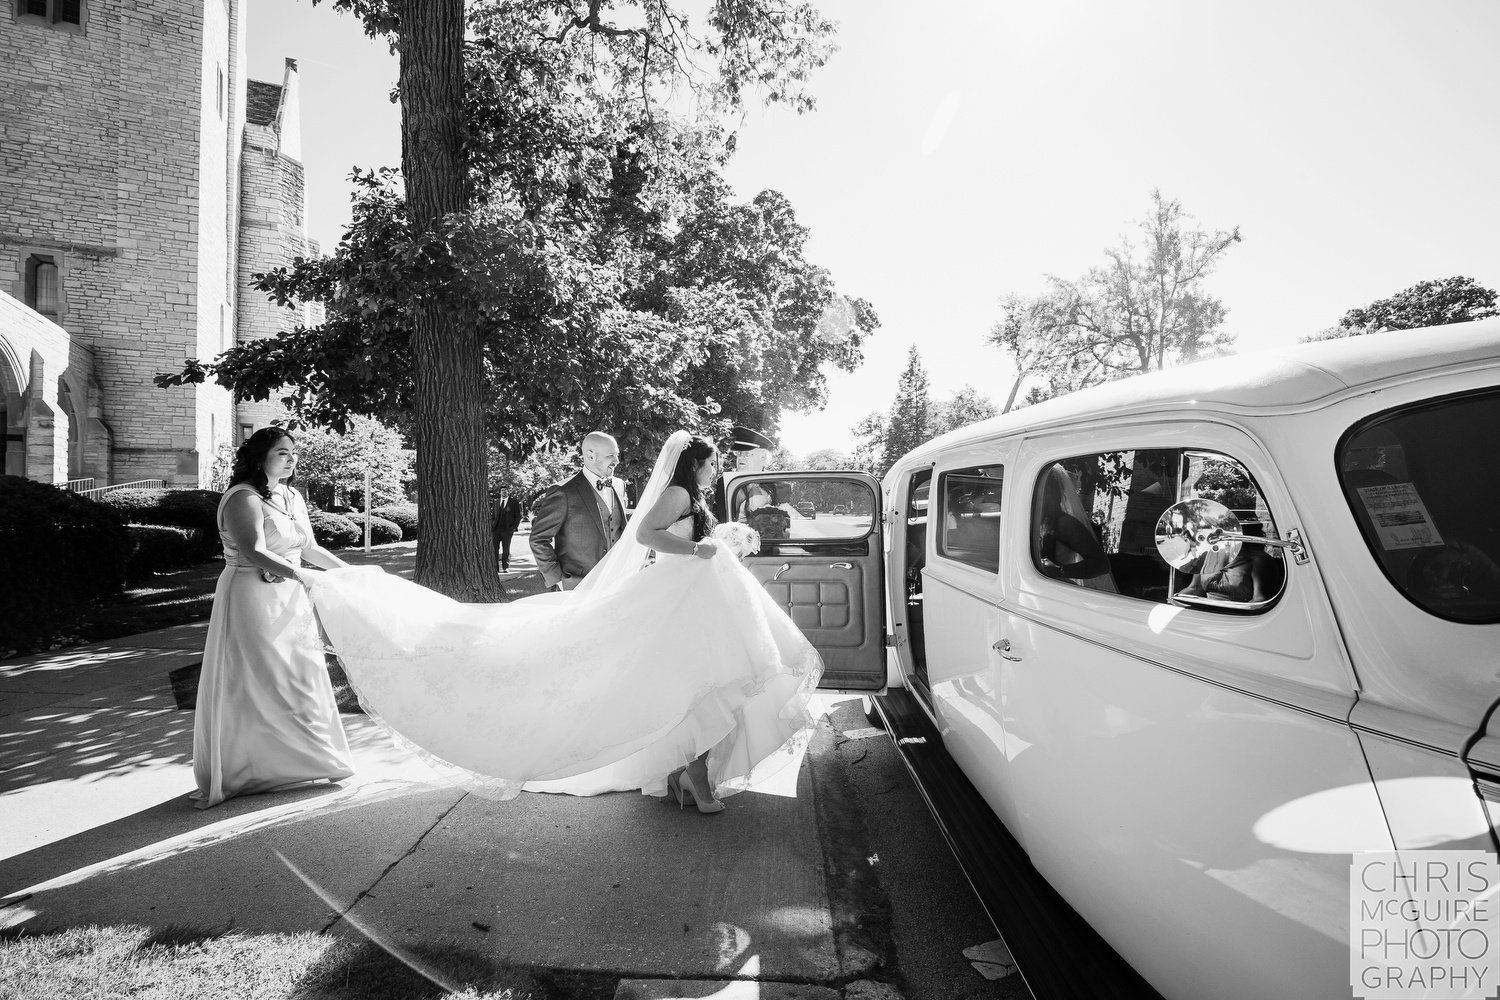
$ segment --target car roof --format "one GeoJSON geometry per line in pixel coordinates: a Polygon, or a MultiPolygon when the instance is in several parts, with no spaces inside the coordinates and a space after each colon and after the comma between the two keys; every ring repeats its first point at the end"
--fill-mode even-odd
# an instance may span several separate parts
{"type": "Polygon", "coordinates": [[[1381,383],[1428,377],[1441,371],[1500,365],[1500,318],[1434,328],[1394,331],[1266,350],[1210,360],[1106,383],[956,429],[920,445],[896,464],[903,467],[909,460],[956,445],[1007,434],[1140,411],[1178,408],[1268,412],[1313,409],[1354,391],[1362,391],[1381,383]]]}

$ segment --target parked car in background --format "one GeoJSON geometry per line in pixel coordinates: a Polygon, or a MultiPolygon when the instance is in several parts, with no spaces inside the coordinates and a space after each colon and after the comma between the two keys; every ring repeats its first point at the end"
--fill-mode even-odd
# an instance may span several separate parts
{"type": "MultiPolygon", "coordinates": [[[[1500,320],[1430,329],[1377,334],[1213,361],[1099,386],[951,432],[903,456],[879,485],[853,472],[778,474],[851,505],[856,495],[885,510],[867,526],[826,519],[766,543],[746,563],[826,656],[825,686],[868,689],[870,657],[884,656],[886,703],[930,720],[932,736],[1046,880],[1148,984],[1169,999],[1350,996],[1351,864],[1363,851],[1496,850],[1500,802],[1500,527],[1495,432],[1500,429],[1500,320]],[[874,540],[874,560],[853,538],[874,540]]],[[[731,496],[767,473],[733,477],[731,496]]],[[[935,812],[945,809],[942,790],[927,790],[935,812]]]]}
{"type": "Polygon", "coordinates": [[[814,504],[808,501],[803,501],[793,504],[794,509],[804,517],[811,519],[816,518],[817,512],[814,504]]]}

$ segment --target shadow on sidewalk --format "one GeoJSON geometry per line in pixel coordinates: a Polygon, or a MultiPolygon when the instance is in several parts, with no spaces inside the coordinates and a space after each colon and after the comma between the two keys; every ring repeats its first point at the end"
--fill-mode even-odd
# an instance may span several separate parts
{"type": "Polygon", "coordinates": [[[21,890],[75,872],[103,865],[100,873],[114,869],[106,863],[119,858],[121,868],[129,864],[122,859],[156,845],[185,840],[201,844],[210,843],[220,838],[211,835],[195,842],[194,834],[231,822],[241,822],[244,831],[259,826],[254,817],[261,812],[274,821],[285,820],[289,807],[301,804],[317,804],[346,792],[339,786],[324,783],[254,796],[230,799],[214,809],[198,811],[189,793],[10,858],[0,859],[0,898],[21,890]]]}

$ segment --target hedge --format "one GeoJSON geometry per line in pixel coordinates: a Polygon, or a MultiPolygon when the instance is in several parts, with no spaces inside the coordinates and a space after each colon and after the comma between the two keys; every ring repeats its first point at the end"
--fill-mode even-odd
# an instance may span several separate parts
{"type": "Polygon", "coordinates": [[[417,504],[411,503],[394,503],[371,509],[372,515],[382,518],[399,526],[402,532],[402,540],[410,541],[419,538],[419,517],[417,504]]]}
{"type": "MultiPolygon", "coordinates": [[[[390,520],[377,516],[372,512],[369,518],[372,545],[379,545],[402,541],[404,536],[400,525],[390,520]]],[[[356,544],[363,544],[363,527],[365,518],[362,512],[342,515],[354,524],[356,528],[360,533],[360,539],[356,544]]]]}
{"type": "Polygon", "coordinates": [[[126,528],[131,546],[126,565],[127,580],[136,581],[150,574],[168,571],[201,561],[201,542],[196,531],[188,528],[151,524],[128,524],[126,528]]]}
{"type": "Polygon", "coordinates": [[[364,531],[345,516],[313,509],[309,512],[316,542],[327,548],[348,548],[362,543],[364,531]]]}
{"type": "Polygon", "coordinates": [[[162,488],[150,489],[131,488],[110,491],[100,495],[98,502],[114,509],[122,514],[128,522],[141,524],[148,523],[157,523],[152,512],[168,491],[162,488]]]}
{"type": "Polygon", "coordinates": [[[52,486],[13,476],[0,476],[0,595],[0,652],[36,650],[63,633],[92,601],[117,592],[122,586],[129,543],[123,516],[109,507],[52,486]]]}
{"type": "Polygon", "coordinates": [[[223,550],[217,523],[217,510],[222,493],[210,490],[124,489],[101,494],[100,502],[120,512],[128,522],[144,525],[161,525],[189,529],[193,534],[193,559],[201,561],[213,558],[223,550]]]}

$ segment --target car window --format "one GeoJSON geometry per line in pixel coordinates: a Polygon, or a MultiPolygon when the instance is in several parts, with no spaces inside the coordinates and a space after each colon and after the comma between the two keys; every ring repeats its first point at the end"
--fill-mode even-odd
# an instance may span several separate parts
{"type": "Polygon", "coordinates": [[[1500,622],[1500,529],[1497,525],[1494,500],[1500,493],[1500,464],[1495,461],[1494,429],[1500,426],[1500,390],[1486,390],[1388,411],[1354,426],[1340,444],[1337,455],[1339,476],[1347,502],[1371,552],[1392,584],[1411,602],[1440,618],[1469,623],[1500,622]]]}
{"type": "Polygon", "coordinates": [[[790,542],[848,541],[865,538],[871,532],[876,502],[868,483],[858,480],[822,476],[813,478],[761,478],[735,484],[729,505],[733,520],[747,524],[760,534],[764,548],[767,543],[790,542]]]}
{"type": "Polygon", "coordinates": [[[1062,458],[1043,469],[1032,492],[1031,561],[1043,575],[1072,585],[1158,603],[1176,603],[1216,612],[1260,611],[1271,605],[1284,587],[1285,571],[1277,549],[1248,543],[1228,546],[1204,556],[1184,570],[1174,570],[1156,551],[1156,526],[1163,512],[1178,500],[1200,497],[1222,503],[1240,518],[1242,534],[1276,537],[1274,521],[1255,481],[1239,460],[1220,454],[1183,448],[1118,451],[1062,458]]]}
{"type": "Polygon", "coordinates": [[[937,536],[938,555],[993,573],[998,571],[1001,504],[1004,468],[1000,465],[988,465],[941,472],[939,476],[942,521],[937,536]]]}

